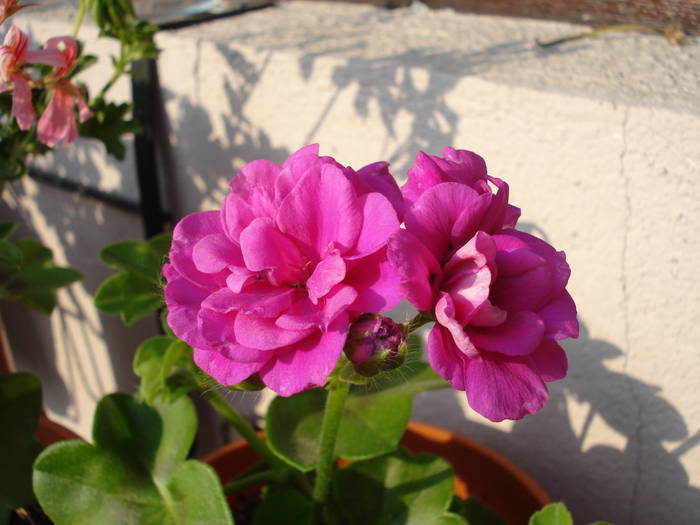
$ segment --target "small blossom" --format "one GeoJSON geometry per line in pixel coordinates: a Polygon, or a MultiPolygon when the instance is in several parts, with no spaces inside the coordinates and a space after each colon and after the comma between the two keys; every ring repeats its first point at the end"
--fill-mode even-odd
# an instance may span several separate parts
{"type": "Polygon", "coordinates": [[[51,86],[52,94],[46,109],[38,121],[38,135],[41,142],[53,148],[61,139],[64,147],[75,141],[78,134],[74,111],[76,103],[79,110],[79,121],[83,122],[91,117],[92,115],[79,89],[66,77],[74,68],[78,54],[78,46],[76,41],[69,37],[56,37],[49,40],[46,45],[47,50],[57,50],[63,57],[64,63],[53,70],[46,79],[46,83],[51,86]]]}
{"type": "Polygon", "coordinates": [[[360,374],[366,376],[373,376],[381,372],[394,369],[402,365],[406,358],[407,348],[406,338],[400,326],[389,318],[374,314],[363,314],[350,327],[345,347],[345,353],[356,371],[360,374]]]}
{"type": "Polygon", "coordinates": [[[56,49],[49,49],[29,51],[29,39],[26,34],[13,25],[5,36],[3,44],[0,48],[0,93],[13,89],[13,102],[11,115],[16,119],[20,129],[25,130],[30,129],[36,118],[32,100],[30,83],[32,79],[23,67],[29,64],[41,64],[62,67],[65,63],[64,56],[56,49]]]}

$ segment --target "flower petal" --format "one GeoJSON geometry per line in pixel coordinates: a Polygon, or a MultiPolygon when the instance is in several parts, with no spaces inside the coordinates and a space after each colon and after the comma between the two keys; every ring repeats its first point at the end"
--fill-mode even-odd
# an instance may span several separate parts
{"type": "Polygon", "coordinates": [[[306,281],[306,287],[308,292],[308,296],[312,303],[317,304],[319,298],[324,297],[333,287],[344,279],[346,274],[346,266],[342,257],[336,252],[328,255],[317,264],[312,274],[306,281]]]}
{"type": "Polygon", "coordinates": [[[265,281],[258,281],[252,283],[239,293],[234,293],[228,288],[223,288],[212,294],[202,303],[202,307],[223,313],[239,310],[243,313],[261,317],[271,318],[276,317],[289,308],[293,302],[296,294],[300,296],[301,292],[293,288],[273,286],[265,281]]]}
{"type": "Polygon", "coordinates": [[[460,351],[455,345],[451,335],[446,329],[437,324],[430,330],[427,347],[427,357],[431,367],[450,383],[456,389],[461,390],[465,390],[464,375],[464,363],[467,358],[460,351]]]}
{"type": "Polygon", "coordinates": [[[543,338],[545,327],[544,322],[536,313],[522,311],[520,312],[510,312],[505,322],[500,325],[491,327],[467,327],[466,331],[472,343],[481,350],[513,356],[518,356],[530,354],[540,345],[543,338]]]}
{"type": "Polygon", "coordinates": [[[282,328],[276,325],[274,319],[263,318],[246,314],[240,313],[236,318],[234,327],[235,331],[236,339],[241,345],[260,350],[270,350],[293,344],[305,338],[314,332],[314,329],[294,330],[290,330],[282,328]]]}
{"type": "Polygon", "coordinates": [[[213,233],[201,239],[194,244],[192,254],[192,259],[198,271],[205,273],[217,273],[230,266],[239,267],[245,267],[245,265],[240,247],[232,242],[222,233],[213,233]]]}
{"type": "Polygon", "coordinates": [[[566,376],[568,367],[568,360],[565,352],[561,346],[555,341],[545,339],[535,352],[530,357],[532,365],[543,381],[548,382],[559,380],[566,376]]]}
{"type": "Polygon", "coordinates": [[[308,173],[292,190],[283,201],[279,209],[276,221],[281,231],[299,241],[307,257],[317,260],[325,256],[331,246],[336,246],[342,255],[356,245],[362,224],[362,211],[354,189],[339,167],[328,164],[323,166],[322,171],[308,173]]]}
{"type": "Polygon", "coordinates": [[[406,230],[399,230],[389,241],[387,253],[388,257],[398,276],[401,289],[407,299],[419,310],[431,310],[435,304],[437,288],[442,278],[442,271],[432,252],[428,250],[422,242],[406,230]]]}
{"type": "Polygon", "coordinates": [[[575,304],[569,293],[564,291],[561,295],[551,302],[537,313],[545,323],[546,328],[545,332],[546,336],[558,340],[570,337],[575,338],[579,337],[579,324],[577,318],[577,313],[575,304]]]}
{"type": "Polygon", "coordinates": [[[264,362],[247,362],[234,361],[230,359],[223,353],[218,350],[214,350],[206,348],[200,348],[194,347],[193,354],[195,364],[221,384],[225,386],[230,386],[242,382],[258,371],[264,366],[264,362]]]}
{"type": "Polygon", "coordinates": [[[518,359],[511,359],[495,354],[488,354],[476,359],[469,360],[465,373],[466,389],[468,402],[474,410],[492,421],[497,422],[507,419],[516,420],[540,410],[546,403],[549,396],[548,389],[538,374],[529,366],[518,359]]]}
{"type": "Polygon", "coordinates": [[[362,209],[363,221],[361,230],[353,254],[348,258],[355,258],[370,255],[385,246],[388,241],[389,237],[399,229],[399,222],[394,207],[383,195],[373,192],[361,196],[359,200],[362,209]]]}
{"type": "Polygon", "coordinates": [[[269,279],[274,285],[285,284],[300,284],[303,280],[303,268],[305,261],[294,243],[282,233],[274,227],[272,220],[268,218],[256,218],[240,233],[240,240],[243,257],[247,268],[253,271],[269,270],[269,279]]]}
{"type": "Polygon", "coordinates": [[[329,326],[327,331],[323,332],[319,331],[296,344],[291,346],[288,351],[279,353],[266,364],[260,371],[260,376],[264,383],[281,396],[287,397],[316,386],[323,386],[334,368],[342,352],[346,337],[349,320],[347,313],[343,313],[329,326]]]}
{"type": "Polygon", "coordinates": [[[390,309],[397,305],[404,297],[399,275],[396,271],[393,264],[388,260],[387,247],[369,256],[352,262],[344,282],[357,290],[357,296],[350,309],[357,312],[368,313],[379,313],[390,309]]]}

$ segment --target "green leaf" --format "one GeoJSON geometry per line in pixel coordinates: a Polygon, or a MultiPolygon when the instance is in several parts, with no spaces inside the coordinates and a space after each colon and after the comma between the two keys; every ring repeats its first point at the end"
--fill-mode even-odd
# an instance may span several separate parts
{"type": "Polygon", "coordinates": [[[162,261],[160,256],[153,251],[150,245],[144,242],[130,241],[124,241],[107,246],[101,251],[100,256],[102,262],[109,266],[119,269],[136,273],[148,279],[157,279],[162,267],[162,261]]]}
{"type": "Polygon", "coordinates": [[[90,119],[78,124],[79,133],[81,137],[96,139],[103,143],[108,153],[120,161],[125,159],[126,149],[122,136],[138,132],[141,128],[138,123],[127,117],[131,111],[131,105],[127,103],[118,104],[111,102],[107,103],[99,99],[91,108],[93,115],[90,119]]]}
{"type": "Polygon", "coordinates": [[[4,240],[0,240],[0,259],[14,265],[18,265],[22,263],[22,254],[20,250],[12,243],[8,241],[4,240]]]}
{"type": "Polygon", "coordinates": [[[563,503],[560,502],[547,505],[532,515],[529,521],[529,525],[573,525],[573,520],[571,515],[563,503]]]}
{"type": "Polygon", "coordinates": [[[333,481],[334,494],[339,507],[350,523],[361,523],[365,525],[429,525],[453,523],[463,523],[450,516],[445,516],[452,497],[453,483],[453,473],[450,464],[442,458],[424,454],[414,455],[401,451],[366,461],[356,462],[347,467],[336,472],[333,481]]]}
{"type": "Polygon", "coordinates": [[[5,240],[9,238],[16,231],[19,226],[19,223],[12,221],[6,221],[2,220],[4,221],[0,221],[0,240],[5,240]]]}
{"type": "Polygon", "coordinates": [[[162,304],[162,298],[160,292],[153,281],[133,273],[119,273],[109,278],[102,283],[96,292],[94,302],[96,307],[103,312],[111,314],[120,314],[124,323],[128,325],[145,316],[158,310],[162,304]]]}
{"type": "MultiPolygon", "coordinates": [[[[467,521],[466,519],[457,514],[451,513],[445,513],[433,521],[433,525],[472,525],[472,522],[467,521]]],[[[473,525],[485,525],[479,522],[473,522],[473,525]]]]}
{"type": "Polygon", "coordinates": [[[24,267],[48,267],[53,266],[52,260],[53,254],[51,250],[35,239],[28,238],[26,239],[20,239],[14,242],[22,253],[24,267]]]}
{"type": "MultiPolygon", "coordinates": [[[[32,464],[43,447],[35,440],[34,435],[41,411],[41,387],[37,378],[27,373],[0,374],[0,437],[0,506],[12,509],[28,505],[35,501],[32,486],[32,464]]],[[[0,520],[3,514],[0,509],[0,520]]]]}
{"type": "Polygon", "coordinates": [[[17,300],[38,311],[47,315],[51,314],[56,305],[56,298],[54,293],[50,291],[40,290],[30,290],[16,297],[17,300]]]}
{"type": "Polygon", "coordinates": [[[451,511],[465,518],[469,524],[488,525],[506,525],[505,521],[491,509],[483,505],[480,501],[473,497],[470,497],[465,500],[455,497],[451,507],[451,511]]]}
{"type": "Polygon", "coordinates": [[[158,394],[168,398],[177,397],[197,388],[196,367],[193,362],[191,348],[181,340],[167,336],[160,336],[149,339],[138,348],[134,360],[134,371],[142,379],[139,394],[149,403],[158,394]]]}
{"type": "Polygon", "coordinates": [[[54,290],[66,286],[83,278],[83,274],[72,268],[32,266],[28,268],[20,270],[5,286],[10,290],[17,290],[18,293],[24,293],[23,290],[54,290]]]}
{"type": "Polygon", "coordinates": [[[173,513],[177,524],[190,525],[233,525],[233,519],[222,488],[217,475],[211,466],[196,460],[188,460],[177,467],[168,485],[169,490],[173,504],[173,513]]]}
{"type": "MultiPolygon", "coordinates": [[[[412,396],[387,390],[383,392],[357,394],[353,392],[349,395],[344,407],[335,448],[336,455],[343,458],[354,460],[371,458],[395,450],[409,420],[412,406],[412,396]]],[[[266,415],[266,430],[270,448],[281,458],[296,468],[306,471],[313,469],[317,463],[321,426],[327,393],[321,389],[313,389],[288,398],[277,397],[273,400],[266,415]]]]}
{"type": "Polygon", "coordinates": [[[264,498],[258,506],[253,521],[253,525],[313,525],[313,507],[311,502],[302,494],[294,488],[288,486],[272,485],[267,491],[264,498]]]}
{"type": "Polygon", "coordinates": [[[34,464],[34,486],[40,504],[56,525],[85,525],[95,523],[95,516],[103,525],[160,525],[231,524],[232,520],[218,480],[209,467],[193,460],[185,460],[193,441],[196,427],[196,416],[191,400],[184,395],[174,402],[159,401],[152,407],[126,394],[112,394],[102,399],[96,410],[93,431],[94,444],[72,441],[55,444],[43,452],[34,464]]]}

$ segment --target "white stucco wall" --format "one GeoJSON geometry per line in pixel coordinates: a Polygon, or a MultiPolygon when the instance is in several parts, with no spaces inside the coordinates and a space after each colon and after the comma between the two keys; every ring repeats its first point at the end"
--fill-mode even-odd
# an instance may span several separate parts
{"type": "MultiPolygon", "coordinates": [[[[569,288],[577,302],[583,329],[579,340],[565,343],[570,359],[570,376],[552,386],[552,401],[541,413],[520,422],[492,425],[470,410],[461,394],[446,390],[419,395],[413,416],[472,435],[504,453],[535,477],[554,498],[566,500],[580,524],[602,518],[620,524],[692,524],[700,521],[700,429],[699,386],[700,287],[698,283],[700,211],[700,44],[677,48],[656,36],[622,33],[576,42],[546,52],[533,44],[536,37],[544,40],[582,31],[580,27],[554,23],[462,15],[416,7],[387,11],[364,6],[293,3],[159,35],[158,42],[163,51],[159,64],[176,170],[168,175],[172,213],[176,215],[217,206],[225,195],[228,180],[243,163],[262,157],[280,161],[301,145],[319,141],[322,152],[356,168],[376,160],[390,160],[399,179],[419,149],[436,154],[446,144],[473,150],[485,157],[491,173],[510,182],[512,202],[523,208],[522,225],[566,252],[573,271],[569,288]]],[[[74,402],[85,408],[73,424],[84,431],[93,391],[126,382],[113,379],[97,386],[59,366],[59,379],[69,390],[65,405],[51,407],[60,418],[74,402]]],[[[134,196],[132,173],[81,170],[82,178],[124,195],[134,196]]],[[[72,177],[86,146],[55,161],[72,177]]],[[[42,233],[41,218],[57,213],[49,201],[40,201],[30,220],[42,233]]],[[[68,20],[31,20],[35,33],[56,32],[68,20]]],[[[107,342],[139,339],[140,333],[110,327],[107,342]]],[[[32,192],[51,192],[26,182],[23,205],[32,206],[32,192]]],[[[106,350],[75,350],[108,365],[106,350]]],[[[67,260],[80,267],[83,259],[66,244],[67,260]]],[[[114,241],[124,237],[124,226],[108,233],[114,241]]],[[[259,399],[240,396],[234,402],[250,403],[259,399]]],[[[80,238],[83,224],[69,223],[80,238]]],[[[138,237],[138,227],[129,227],[129,236],[138,237]]]]}

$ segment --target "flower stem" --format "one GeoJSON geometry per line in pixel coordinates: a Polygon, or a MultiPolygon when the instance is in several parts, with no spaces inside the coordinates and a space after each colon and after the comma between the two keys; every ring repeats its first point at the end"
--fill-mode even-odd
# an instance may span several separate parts
{"type": "Polygon", "coordinates": [[[316,474],[316,478],[313,496],[314,501],[317,505],[323,503],[327,497],[334,459],[334,450],[344,405],[349,392],[350,384],[341,380],[337,380],[329,384],[329,394],[327,399],[321,431],[320,455],[316,474]]]}
{"type": "Polygon", "coordinates": [[[228,403],[219,393],[213,390],[205,390],[204,396],[216,411],[228,421],[263,459],[277,475],[283,475],[288,469],[281,459],[274,455],[248,422],[235,410],[228,403]]]}
{"type": "Polygon", "coordinates": [[[430,312],[419,311],[413,318],[406,322],[402,324],[404,328],[406,336],[413,332],[425,324],[436,321],[434,315],[430,312]]]}
{"type": "Polygon", "coordinates": [[[112,75],[107,82],[103,87],[95,99],[95,101],[99,101],[103,100],[108,91],[109,91],[125,71],[128,62],[123,59],[119,59],[115,64],[115,69],[112,75]]]}
{"type": "Polygon", "coordinates": [[[224,494],[229,495],[234,494],[264,482],[275,479],[275,473],[271,470],[266,470],[264,471],[237,478],[231,481],[224,486],[224,494]]]}
{"type": "Polygon", "coordinates": [[[87,0],[80,0],[78,11],[74,24],[72,32],[72,37],[77,38],[78,33],[84,19],[87,10],[88,2],[87,0]]]}

